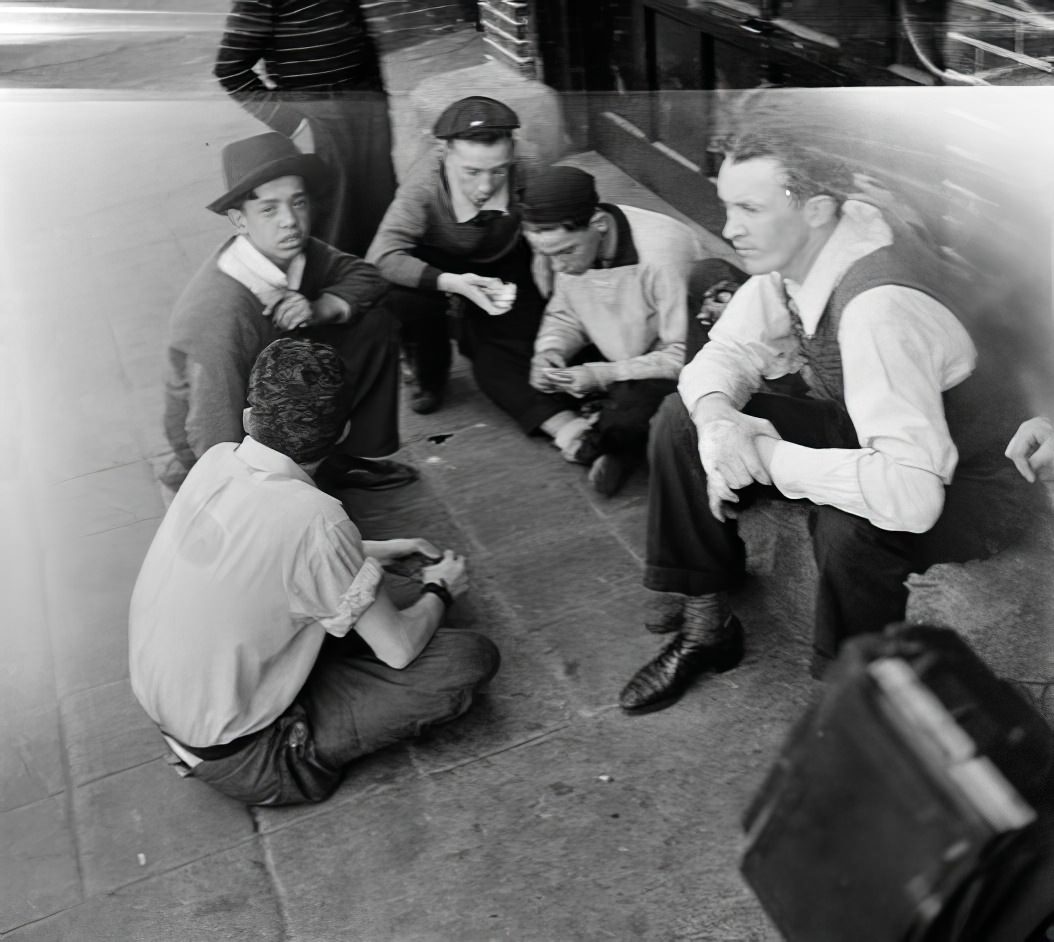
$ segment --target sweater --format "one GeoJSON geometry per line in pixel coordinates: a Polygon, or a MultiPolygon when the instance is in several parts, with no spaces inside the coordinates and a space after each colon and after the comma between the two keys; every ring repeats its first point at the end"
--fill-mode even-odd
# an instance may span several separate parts
{"type": "Polygon", "coordinates": [[[406,287],[437,291],[438,276],[455,268],[460,272],[472,271],[472,265],[493,262],[508,255],[521,239],[519,214],[516,209],[524,190],[527,168],[520,158],[511,166],[508,183],[510,211],[499,216],[488,216],[485,221],[457,222],[443,168],[445,145],[439,144],[420,158],[407,173],[384,217],[366,256],[390,283],[406,287]]]}
{"type": "MultiPolygon", "coordinates": [[[[282,334],[264,313],[264,304],[245,286],[219,269],[217,260],[233,239],[224,243],[195,274],[175,305],[169,328],[165,374],[165,432],[175,454],[187,469],[211,446],[222,441],[240,441],[244,435],[242,424],[250,371],[259,353],[282,334]]],[[[374,267],[359,258],[341,253],[319,240],[310,239],[304,249],[305,265],[299,293],[312,302],[325,292],[341,298],[351,306],[348,327],[353,327],[360,314],[374,305],[386,292],[387,286],[374,267]]]]}
{"type": "Polygon", "coordinates": [[[277,131],[291,137],[303,117],[296,105],[297,100],[340,91],[384,91],[378,55],[358,3],[347,0],[235,0],[221,41],[214,72],[224,89],[255,117],[277,131]],[[262,59],[273,88],[267,87],[253,68],[262,59]]]}
{"type": "Polygon", "coordinates": [[[616,255],[605,267],[595,267],[581,274],[557,273],[534,348],[559,352],[568,361],[588,344],[593,344],[609,363],[590,364],[605,386],[612,382],[642,379],[676,379],[683,365],[687,322],[687,281],[690,267],[702,254],[701,242],[689,227],[666,215],[641,209],[602,203],[599,208],[614,217],[617,232],[616,255]]]}

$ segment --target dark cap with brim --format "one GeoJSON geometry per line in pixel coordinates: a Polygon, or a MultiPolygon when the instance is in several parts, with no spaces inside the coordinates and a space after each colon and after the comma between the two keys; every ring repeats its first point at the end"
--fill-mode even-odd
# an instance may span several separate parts
{"type": "Polygon", "coordinates": [[[235,207],[256,187],[284,176],[301,176],[311,194],[316,194],[324,190],[328,181],[328,170],[322,160],[314,154],[300,152],[288,137],[276,132],[268,132],[263,134],[231,143],[224,147],[222,154],[223,173],[227,192],[206,207],[213,212],[222,214],[235,207]]]}
{"type": "Polygon", "coordinates": [[[449,106],[441,113],[434,126],[433,133],[437,138],[447,139],[487,132],[509,132],[520,127],[520,122],[515,112],[502,102],[488,97],[480,96],[471,96],[455,102],[449,106]]]}

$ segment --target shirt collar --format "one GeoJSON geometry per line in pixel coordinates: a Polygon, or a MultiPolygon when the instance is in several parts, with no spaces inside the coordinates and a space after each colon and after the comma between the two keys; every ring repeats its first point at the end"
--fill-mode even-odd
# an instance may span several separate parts
{"type": "Polygon", "coordinates": [[[284,272],[265,256],[243,234],[235,237],[221,253],[218,266],[226,273],[240,282],[251,291],[269,308],[275,302],[271,298],[275,291],[299,290],[306,263],[303,251],[293,258],[288,270],[284,272]]]}
{"type": "Polygon", "coordinates": [[[809,335],[813,334],[834,289],[851,266],[862,257],[893,243],[892,233],[880,210],[873,205],[855,200],[843,202],[841,218],[801,284],[785,279],[787,293],[795,301],[805,332],[809,335]]]}
{"type": "Polygon", "coordinates": [[[247,435],[235,450],[236,456],[248,466],[254,470],[286,476],[316,486],[311,476],[299,465],[287,456],[259,442],[247,435]]]}

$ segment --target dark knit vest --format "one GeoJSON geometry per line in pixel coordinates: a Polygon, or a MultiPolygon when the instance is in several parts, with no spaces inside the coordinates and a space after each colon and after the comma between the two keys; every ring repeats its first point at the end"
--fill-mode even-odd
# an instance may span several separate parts
{"type": "Polygon", "coordinates": [[[861,293],[880,286],[895,285],[923,292],[947,307],[967,328],[978,347],[978,366],[973,374],[943,394],[945,415],[951,436],[959,452],[959,472],[971,468],[982,474],[998,470],[1006,463],[1003,450],[1025,412],[1020,393],[1009,370],[996,371],[991,368],[982,340],[969,326],[970,321],[964,315],[963,292],[950,286],[936,286],[933,279],[922,274],[890,246],[865,255],[850,267],[832,293],[812,337],[802,337],[802,354],[811,372],[810,387],[812,397],[835,402],[845,410],[842,362],[838,341],[840,323],[845,307],[861,293]]]}

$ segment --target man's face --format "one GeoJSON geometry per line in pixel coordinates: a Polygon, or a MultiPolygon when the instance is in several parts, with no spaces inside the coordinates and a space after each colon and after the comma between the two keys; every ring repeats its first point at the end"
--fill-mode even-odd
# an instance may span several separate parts
{"type": "Polygon", "coordinates": [[[592,268],[599,251],[602,235],[593,225],[574,230],[568,230],[562,227],[538,229],[524,223],[524,231],[528,242],[536,253],[548,258],[554,272],[572,275],[580,275],[592,268]]]}
{"type": "Polygon", "coordinates": [[[448,142],[445,159],[446,172],[449,185],[477,207],[481,207],[489,198],[505,184],[513,161],[513,144],[510,138],[488,144],[476,141],[452,140],[448,142]]]}
{"type": "Polygon", "coordinates": [[[746,271],[752,275],[775,271],[797,280],[805,274],[798,271],[812,231],[806,220],[804,208],[795,204],[785,187],[782,167],[775,159],[764,157],[735,162],[727,158],[720,168],[717,185],[718,195],[725,208],[727,218],[722,234],[730,241],[737,252],[746,271]]]}
{"type": "Polygon", "coordinates": [[[233,209],[228,213],[236,228],[266,257],[282,270],[286,270],[293,259],[302,251],[310,232],[310,203],[303,179],[298,176],[284,176],[255,187],[256,198],[247,200],[240,209],[233,209]]]}

